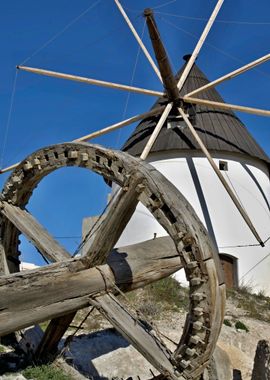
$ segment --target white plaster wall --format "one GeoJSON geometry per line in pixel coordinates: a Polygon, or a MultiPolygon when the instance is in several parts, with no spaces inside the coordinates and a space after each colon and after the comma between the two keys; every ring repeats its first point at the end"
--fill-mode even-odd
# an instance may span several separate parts
{"type": "MultiPolygon", "coordinates": [[[[258,244],[256,240],[236,208],[205,157],[192,157],[194,162],[198,177],[205,199],[212,224],[216,240],[220,253],[230,254],[238,258],[239,278],[240,282],[250,283],[256,291],[263,290],[270,296],[270,255],[259,265],[259,261],[270,254],[270,239],[264,248],[257,246],[246,246],[258,244]],[[248,273],[247,273],[254,265],[258,265],[248,273]],[[237,247],[244,245],[247,247],[237,247]]],[[[254,181],[241,164],[245,163],[250,170],[255,175],[270,205],[270,183],[266,165],[256,160],[245,160],[230,155],[214,158],[217,165],[220,159],[228,161],[228,172],[222,172],[226,179],[231,185],[262,239],[267,239],[270,235],[270,214],[268,206],[263,196],[254,181]]],[[[197,214],[206,227],[206,222],[187,161],[186,157],[176,157],[164,154],[152,156],[149,161],[157,169],[163,174],[174,184],[193,206],[197,214]]],[[[139,204],[133,216],[117,244],[119,246],[132,244],[153,238],[155,233],[158,236],[165,236],[166,232],[143,205],[139,204]]],[[[183,273],[178,273],[176,277],[181,281],[184,281],[183,273]]]]}

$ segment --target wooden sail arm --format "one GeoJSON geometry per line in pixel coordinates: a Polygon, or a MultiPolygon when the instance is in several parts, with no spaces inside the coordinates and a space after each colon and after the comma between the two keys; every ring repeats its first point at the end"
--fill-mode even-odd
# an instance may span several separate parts
{"type": "Polygon", "coordinates": [[[266,110],[255,108],[225,103],[202,99],[197,98],[193,98],[185,96],[183,99],[186,102],[192,104],[204,105],[208,107],[213,108],[228,110],[232,111],[233,110],[261,116],[265,116],[270,117],[270,110],[266,110]]]}
{"type": "Polygon", "coordinates": [[[103,135],[123,127],[146,118],[157,115],[162,113],[165,107],[166,106],[158,106],[160,107],[156,107],[149,111],[132,117],[117,123],[111,125],[105,128],[96,131],[78,138],[72,141],[79,142],[88,141],[95,138],[103,135]]]}
{"type": "Polygon", "coordinates": [[[178,108],[179,112],[189,129],[195,139],[199,145],[201,149],[205,155],[208,161],[218,177],[226,191],[230,197],[253,234],[258,242],[259,242],[261,246],[265,246],[262,240],[252,222],[244,209],[235,195],[233,191],[223,176],[218,168],[209,152],[197,133],[190,121],[183,110],[184,109],[178,108]]]}
{"type": "Polygon", "coordinates": [[[47,76],[79,82],[109,88],[121,90],[142,94],[153,96],[163,96],[164,94],[163,92],[155,91],[136,87],[115,83],[84,77],[63,73],[47,70],[36,68],[29,67],[25,66],[17,66],[17,69],[41,75],[47,76]]]}
{"type": "Polygon", "coordinates": [[[218,0],[218,1],[201,35],[200,39],[199,39],[189,60],[187,63],[185,68],[178,82],[178,88],[180,91],[182,87],[189,74],[192,67],[195,62],[207,36],[210,31],[213,24],[219,12],[221,7],[223,4],[224,0],[218,0]]]}
{"type": "Polygon", "coordinates": [[[162,78],[158,68],[152,58],[142,41],[131,22],[122,6],[119,1],[120,0],[114,0],[118,8],[129,27],[134,36],[142,50],[153,69],[156,74],[161,82],[162,84],[162,78]]]}
{"type": "MultiPolygon", "coordinates": [[[[115,130],[131,124],[135,122],[143,119],[152,116],[160,114],[164,111],[165,107],[166,106],[161,106],[153,109],[149,111],[132,117],[117,123],[111,125],[107,127],[102,129],[83,136],[77,138],[72,142],[85,142],[105,134],[111,132],[115,130]]],[[[13,164],[2,169],[0,169],[0,174],[2,174],[12,170],[19,166],[20,162],[16,162],[18,163],[13,164]]]]}
{"type": "Polygon", "coordinates": [[[203,91],[208,90],[226,81],[236,77],[237,76],[255,67],[269,60],[270,58],[270,54],[268,54],[258,59],[253,61],[248,64],[241,67],[205,85],[197,89],[190,92],[185,95],[187,97],[191,97],[203,91]]]}

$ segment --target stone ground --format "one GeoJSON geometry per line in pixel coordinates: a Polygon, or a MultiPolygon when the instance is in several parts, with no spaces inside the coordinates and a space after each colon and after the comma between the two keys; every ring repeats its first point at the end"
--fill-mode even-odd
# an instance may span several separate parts
{"type": "MultiPolygon", "coordinates": [[[[141,355],[105,321],[101,319],[97,320],[92,316],[88,324],[84,325],[85,329],[74,338],[69,348],[65,350],[64,355],[66,360],[71,366],[76,368],[80,374],[88,378],[91,376],[101,379],[110,379],[114,377],[122,378],[126,379],[131,376],[141,380],[150,378],[157,373],[141,355]],[[100,331],[88,332],[91,330],[98,330],[100,331]]],[[[226,324],[223,325],[220,337],[218,342],[218,346],[221,350],[216,353],[216,360],[221,362],[220,353],[223,349],[227,354],[231,365],[230,371],[220,375],[221,377],[217,380],[233,380],[232,373],[233,369],[241,371],[242,380],[250,380],[253,366],[253,362],[258,341],[262,339],[270,340],[270,315],[267,310],[268,304],[265,309],[267,321],[263,321],[249,317],[250,311],[239,307],[239,299],[231,298],[227,301],[226,318],[226,324]],[[241,329],[237,329],[234,324],[238,321],[242,322],[241,329]],[[248,331],[242,330],[246,327],[248,331]]],[[[155,322],[159,330],[173,341],[178,341],[180,337],[185,318],[185,312],[167,311],[159,318],[155,322]]],[[[14,375],[3,374],[0,378],[2,380],[23,380],[24,378],[19,373],[14,375]]],[[[171,341],[167,341],[168,346],[174,350],[174,345],[171,341]]],[[[74,379],[79,378],[72,374],[74,379]]]]}

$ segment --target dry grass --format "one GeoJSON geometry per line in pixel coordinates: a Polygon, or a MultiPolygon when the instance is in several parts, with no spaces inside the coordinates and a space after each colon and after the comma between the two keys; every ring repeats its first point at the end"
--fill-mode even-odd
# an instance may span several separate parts
{"type": "Polygon", "coordinates": [[[236,290],[227,290],[227,297],[233,299],[236,303],[237,307],[244,310],[246,312],[246,316],[255,319],[267,322],[270,322],[270,297],[265,296],[263,292],[257,293],[259,294],[254,294],[251,287],[247,286],[241,286],[236,290]]]}
{"type": "MultiPolygon", "coordinates": [[[[160,319],[165,311],[174,311],[176,312],[180,310],[187,311],[189,303],[188,290],[187,288],[183,288],[176,280],[171,277],[168,277],[161,280],[155,282],[141,289],[138,289],[129,293],[126,295],[130,304],[137,310],[147,317],[151,317],[153,319],[160,319]]],[[[122,296],[121,298],[122,302],[126,303],[122,296]]]]}

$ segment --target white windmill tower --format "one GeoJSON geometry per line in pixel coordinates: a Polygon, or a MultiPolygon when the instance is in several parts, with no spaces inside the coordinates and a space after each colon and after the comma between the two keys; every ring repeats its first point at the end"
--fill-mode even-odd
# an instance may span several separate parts
{"type": "MultiPolygon", "coordinates": [[[[171,112],[152,147],[147,160],[175,185],[193,206],[197,214],[204,223],[213,240],[218,247],[225,271],[227,286],[237,286],[241,278],[260,289],[270,291],[269,275],[270,263],[270,256],[260,263],[269,251],[269,246],[262,247],[254,238],[242,217],[216,175],[194,137],[185,123],[175,112],[171,112]]],[[[230,110],[225,110],[213,108],[209,105],[198,105],[189,110],[196,131],[213,158],[221,173],[231,186],[235,195],[250,218],[261,236],[266,239],[270,233],[270,203],[269,158],[252,137],[238,117],[230,110]]],[[[155,237],[164,236],[165,232],[151,215],[143,206],[139,205],[136,212],[119,241],[119,245],[127,245],[151,239],[155,237]]],[[[123,150],[135,156],[140,156],[156,124],[157,117],[152,116],[141,122],[124,145],[123,150]]],[[[210,83],[195,63],[181,91],[182,94],[193,93],[198,88],[210,83]]],[[[213,87],[197,95],[201,99],[211,101],[224,102],[217,91],[213,87]]],[[[179,273],[177,277],[183,282],[183,278],[179,273]]],[[[159,106],[164,101],[160,97],[159,106]]],[[[187,62],[179,74],[185,69],[187,62]]],[[[188,60],[190,56],[183,57],[188,60]]]]}

